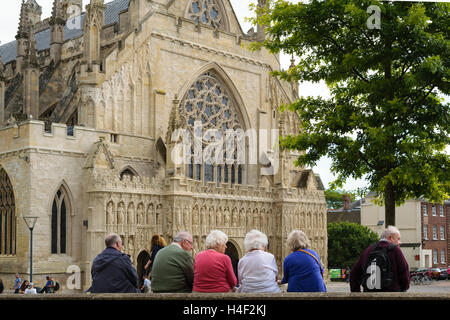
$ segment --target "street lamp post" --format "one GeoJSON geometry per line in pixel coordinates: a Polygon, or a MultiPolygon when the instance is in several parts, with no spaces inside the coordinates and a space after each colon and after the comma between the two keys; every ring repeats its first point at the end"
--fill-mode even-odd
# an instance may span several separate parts
{"type": "Polygon", "coordinates": [[[34,281],[32,280],[33,274],[33,230],[37,221],[38,217],[23,217],[24,220],[28,227],[30,231],[30,283],[31,283],[34,281]]]}

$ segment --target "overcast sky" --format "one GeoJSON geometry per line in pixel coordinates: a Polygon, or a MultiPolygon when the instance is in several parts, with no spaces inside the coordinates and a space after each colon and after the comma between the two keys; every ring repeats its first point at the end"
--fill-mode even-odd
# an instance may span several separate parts
{"type": "MultiPolygon", "coordinates": [[[[22,0],[1,0],[2,3],[0,13],[0,39],[1,45],[15,40],[17,30],[20,12],[20,7],[22,0]]],[[[248,6],[251,0],[230,0],[241,24],[243,31],[246,32],[252,27],[244,18],[251,16],[248,6]]],[[[329,93],[328,88],[323,84],[315,84],[305,83],[300,85],[300,95],[305,96],[323,96],[327,97],[329,93]]],[[[327,189],[329,184],[334,178],[333,174],[330,172],[331,160],[324,157],[319,162],[316,167],[313,168],[314,172],[320,174],[325,187],[327,189]]],[[[36,0],[42,8],[42,20],[51,15],[53,0],[36,0]]],[[[343,186],[345,190],[354,190],[359,187],[364,187],[368,184],[363,180],[357,180],[349,179],[347,183],[343,186]]],[[[282,67],[287,68],[290,63],[290,57],[282,55],[281,59],[282,67]]],[[[88,0],[83,0],[83,7],[90,2],[88,0]]],[[[106,3],[111,1],[104,1],[106,3]]]]}

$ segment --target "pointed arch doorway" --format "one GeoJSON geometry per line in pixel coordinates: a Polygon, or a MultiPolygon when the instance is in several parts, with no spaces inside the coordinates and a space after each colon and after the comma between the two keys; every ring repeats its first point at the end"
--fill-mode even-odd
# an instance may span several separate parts
{"type": "Polygon", "coordinates": [[[233,243],[229,241],[226,245],[227,247],[225,254],[229,256],[231,260],[233,268],[235,275],[239,282],[238,275],[238,269],[239,255],[238,251],[236,247],[233,243]]]}
{"type": "Polygon", "coordinates": [[[142,287],[143,283],[143,276],[146,275],[146,271],[144,267],[150,259],[150,257],[149,253],[145,250],[144,250],[138,255],[137,260],[137,271],[138,279],[139,289],[142,287]]]}

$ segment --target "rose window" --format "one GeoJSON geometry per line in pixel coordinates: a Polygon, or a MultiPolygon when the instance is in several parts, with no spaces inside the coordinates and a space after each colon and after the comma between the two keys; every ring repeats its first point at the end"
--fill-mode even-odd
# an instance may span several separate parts
{"type": "Polygon", "coordinates": [[[214,160],[223,156],[223,160],[219,163],[195,163],[194,158],[194,150],[192,146],[191,153],[192,160],[187,169],[187,173],[190,178],[207,181],[228,182],[241,184],[243,180],[243,167],[239,160],[237,155],[240,150],[237,145],[237,141],[234,141],[233,153],[228,158],[226,154],[227,147],[226,135],[228,130],[232,130],[236,132],[243,129],[240,115],[236,110],[235,102],[230,96],[225,86],[213,73],[207,72],[202,75],[191,85],[186,94],[179,107],[182,126],[188,129],[193,138],[199,136],[194,132],[194,128],[200,124],[202,132],[202,149],[207,148],[209,143],[215,142],[216,136],[212,135],[209,139],[205,139],[205,133],[211,129],[215,129],[220,133],[224,143],[223,150],[223,154],[219,155],[213,154],[214,160]]]}

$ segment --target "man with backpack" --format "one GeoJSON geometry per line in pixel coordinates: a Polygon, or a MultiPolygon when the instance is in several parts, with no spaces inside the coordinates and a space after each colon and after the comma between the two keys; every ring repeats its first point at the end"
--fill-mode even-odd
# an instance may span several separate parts
{"type": "Polygon", "coordinates": [[[406,292],[409,288],[410,279],[409,266],[400,248],[400,232],[395,226],[389,226],[382,234],[378,243],[370,245],[362,254],[351,270],[350,275],[350,286],[351,292],[360,292],[362,286],[364,292],[406,292]]]}

